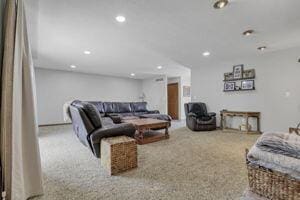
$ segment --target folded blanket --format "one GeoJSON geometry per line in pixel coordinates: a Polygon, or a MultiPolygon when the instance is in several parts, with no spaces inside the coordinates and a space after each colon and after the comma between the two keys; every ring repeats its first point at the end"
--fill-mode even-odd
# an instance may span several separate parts
{"type": "Polygon", "coordinates": [[[276,132],[274,133],[264,133],[258,140],[256,144],[257,147],[262,150],[265,151],[277,154],[280,154],[300,159],[300,136],[296,134],[276,132]]]}
{"type": "Polygon", "coordinates": [[[63,117],[65,122],[71,122],[70,111],[69,112],[69,107],[73,101],[67,101],[69,102],[65,102],[63,105],[63,117]]]}
{"type": "Polygon", "coordinates": [[[277,154],[269,152],[264,151],[254,145],[250,150],[247,156],[248,160],[253,164],[262,166],[266,168],[281,172],[287,174],[288,174],[292,177],[297,178],[295,179],[300,180],[300,160],[296,158],[291,157],[280,154],[277,154]]]}

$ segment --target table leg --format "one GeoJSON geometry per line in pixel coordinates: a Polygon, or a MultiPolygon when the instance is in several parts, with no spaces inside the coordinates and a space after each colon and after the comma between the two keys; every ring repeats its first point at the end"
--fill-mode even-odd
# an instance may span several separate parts
{"type": "Polygon", "coordinates": [[[257,117],[257,130],[260,134],[261,131],[260,130],[260,117],[257,117]]]}
{"type": "Polygon", "coordinates": [[[246,130],[248,134],[249,132],[249,116],[247,115],[245,116],[246,120],[246,130]]]}
{"type": "Polygon", "coordinates": [[[223,114],[222,119],[222,124],[223,122],[222,126],[222,130],[226,129],[226,115],[223,114]]]}
{"type": "Polygon", "coordinates": [[[168,126],[166,126],[165,131],[165,137],[168,138],[169,138],[169,135],[168,126]]]}

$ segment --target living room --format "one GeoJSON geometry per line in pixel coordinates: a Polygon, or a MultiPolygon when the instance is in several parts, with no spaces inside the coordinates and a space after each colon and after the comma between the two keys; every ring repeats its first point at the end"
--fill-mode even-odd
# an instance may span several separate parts
{"type": "Polygon", "coordinates": [[[25,0],[11,1],[5,0],[0,2],[1,16],[1,81],[1,186],[2,198],[10,200],[41,199],[187,199],[300,200],[300,78],[300,16],[299,12],[300,2],[296,0],[254,0],[250,1],[224,0],[187,1],[174,0],[152,1],[90,0],[86,1],[44,0],[25,0]]]}

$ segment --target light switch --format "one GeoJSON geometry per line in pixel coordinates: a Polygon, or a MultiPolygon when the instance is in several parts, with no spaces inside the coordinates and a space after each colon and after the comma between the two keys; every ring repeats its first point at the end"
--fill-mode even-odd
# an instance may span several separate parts
{"type": "Polygon", "coordinates": [[[290,97],[291,93],[288,91],[285,92],[285,97],[288,98],[290,97]]]}

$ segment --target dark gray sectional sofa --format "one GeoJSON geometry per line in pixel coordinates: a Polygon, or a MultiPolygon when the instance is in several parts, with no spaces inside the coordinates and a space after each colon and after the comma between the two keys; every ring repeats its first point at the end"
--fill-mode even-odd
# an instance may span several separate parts
{"type": "Polygon", "coordinates": [[[131,124],[126,123],[122,123],[122,119],[126,117],[153,118],[169,121],[171,126],[171,117],[167,115],[161,114],[157,111],[148,111],[146,102],[111,102],[89,101],[82,101],[76,100],[71,103],[69,109],[69,113],[72,120],[73,129],[80,142],[89,148],[93,153],[96,157],[100,158],[100,146],[102,137],[103,138],[124,135],[131,137],[134,137],[135,131],[135,127],[131,124]]]}

